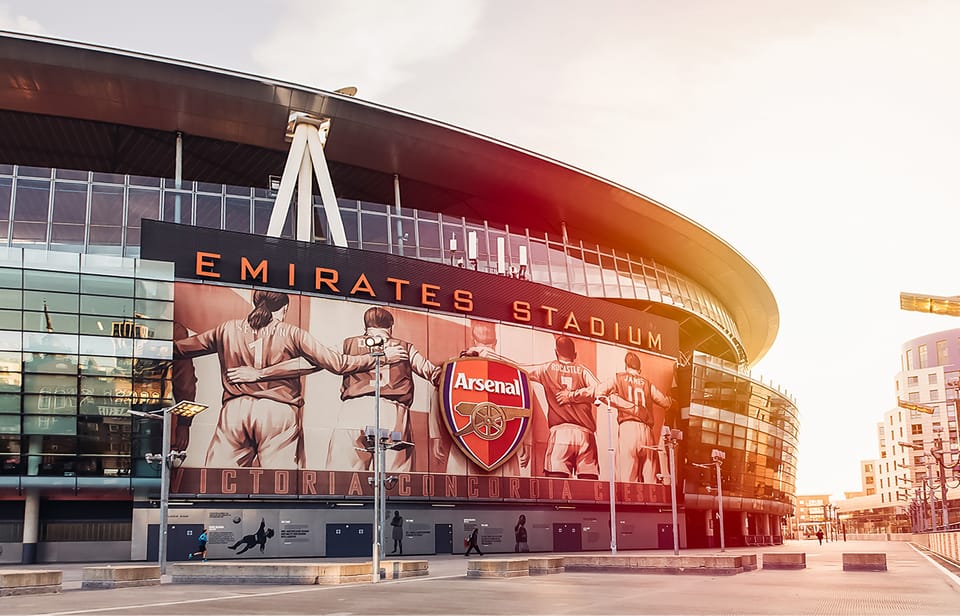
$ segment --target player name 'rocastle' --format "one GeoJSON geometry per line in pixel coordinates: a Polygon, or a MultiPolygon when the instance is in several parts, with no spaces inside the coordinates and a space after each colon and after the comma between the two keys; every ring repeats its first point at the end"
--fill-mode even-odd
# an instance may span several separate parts
{"type": "Polygon", "coordinates": [[[508,382],[478,378],[468,378],[463,372],[457,372],[452,388],[457,389],[521,396],[522,392],[521,386],[519,380],[508,382]]]}

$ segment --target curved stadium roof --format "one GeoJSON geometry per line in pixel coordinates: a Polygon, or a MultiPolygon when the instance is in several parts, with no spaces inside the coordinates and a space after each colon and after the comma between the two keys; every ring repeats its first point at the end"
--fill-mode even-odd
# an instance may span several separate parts
{"type": "MultiPolygon", "coordinates": [[[[0,162],[166,177],[174,176],[175,131],[184,133],[183,178],[247,186],[265,186],[268,174],[281,175],[289,146],[283,137],[290,111],[304,111],[334,119],[325,150],[338,196],[384,203],[393,202],[393,174],[403,177],[404,202],[421,209],[479,220],[485,219],[560,235],[562,220],[578,238],[655,260],[699,282],[722,302],[739,328],[744,357],[736,357],[727,343],[725,356],[753,364],[770,349],[780,323],[775,297],[759,272],[731,246],[700,225],[650,198],[581,170],[476,133],[347,96],[270,79],[166,59],[93,46],[0,32],[0,118],[0,162]]],[[[643,308],[681,321],[681,336],[698,349],[714,328],[688,312],[663,304],[633,301],[643,308]]]]}

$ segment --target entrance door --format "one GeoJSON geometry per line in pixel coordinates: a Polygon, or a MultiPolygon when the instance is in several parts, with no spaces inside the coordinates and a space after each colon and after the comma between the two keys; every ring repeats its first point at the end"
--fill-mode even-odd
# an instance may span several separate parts
{"type": "Polygon", "coordinates": [[[326,524],[326,557],[334,557],[372,556],[373,524],[352,524],[326,524]]]}
{"type": "Polygon", "coordinates": [[[569,552],[582,551],[582,528],[580,523],[553,523],[553,537],[554,551],[559,552],[569,552]]]}
{"type": "MultiPolygon", "coordinates": [[[[204,529],[204,525],[196,524],[168,524],[167,551],[167,562],[188,560],[188,555],[196,551],[197,547],[197,539],[204,529]]],[[[147,561],[159,561],[159,524],[149,524],[148,528],[147,549],[147,561]]]]}
{"type": "Polygon", "coordinates": [[[658,524],[658,548],[663,549],[673,549],[673,524],[658,524]]]}
{"type": "Polygon", "coordinates": [[[435,529],[434,533],[435,539],[435,554],[453,554],[453,528],[452,524],[435,524],[435,529]]]}

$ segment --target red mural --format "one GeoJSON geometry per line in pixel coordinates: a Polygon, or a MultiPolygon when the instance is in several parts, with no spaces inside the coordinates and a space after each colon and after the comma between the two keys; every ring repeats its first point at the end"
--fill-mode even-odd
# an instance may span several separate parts
{"type": "Polygon", "coordinates": [[[261,289],[180,282],[175,287],[175,393],[208,405],[210,409],[176,428],[173,448],[188,451],[184,466],[174,474],[172,492],[182,495],[244,495],[369,496],[371,461],[366,436],[376,420],[396,438],[414,446],[386,453],[386,472],[397,479],[390,498],[540,500],[563,502],[606,502],[610,475],[618,482],[618,501],[661,504],[669,501],[668,489],[656,482],[665,460],[658,449],[660,429],[675,414],[674,359],[604,342],[478,318],[261,289]],[[371,336],[383,340],[383,358],[373,357],[363,340],[371,336]],[[616,469],[599,450],[616,449],[616,469]]]}

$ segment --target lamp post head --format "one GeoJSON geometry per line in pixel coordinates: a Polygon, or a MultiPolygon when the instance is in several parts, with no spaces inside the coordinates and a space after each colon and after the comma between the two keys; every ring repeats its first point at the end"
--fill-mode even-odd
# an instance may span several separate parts
{"type": "Polygon", "coordinates": [[[193,417],[207,409],[209,407],[206,405],[191,401],[181,401],[166,410],[166,412],[183,417],[193,417]]]}
{"type": "Polygon", "coordinates": [[[366,347],[370,349],[382,348],[385,344],[385,340],[383,337],[370,335],[365,337],[363,342],[366,347]]]}
{"type": "Polygon", "coordinates": [[[386,341],[383,337],[374,335],[364,336],[363,343],[374,357],[384,357],[384,346],[386,341]]]}
{"type": "Polygon", "coordinates": [[[683,432],[678,429],[673,429],[666,425],[663,425],[661,429],[661,434],[665,443],[673,447],[683,440],[683,432]]]}
{"type": "Polygon", "coordinates": [[[711,458],[715,463],[720,464],[725,460],[725,452],[717,449],[713,449],[711,453],[711,458]]]}

